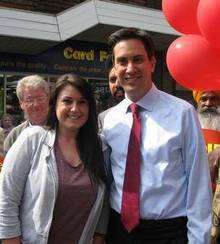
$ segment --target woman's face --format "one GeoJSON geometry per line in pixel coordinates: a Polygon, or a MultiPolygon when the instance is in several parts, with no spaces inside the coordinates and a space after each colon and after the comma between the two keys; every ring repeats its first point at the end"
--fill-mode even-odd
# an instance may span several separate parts
{"type": "Polygon", "coordinates": [[[13,126],[13,124],[12,119],[8,116],[6,116],[2,118],[2,127],[5,128],[9,128],[13,126]]]}
{"type": "Polygon", "coordinates": [[[70,85],[66,85],[61,91],[58,96],[56,104],[56,115],[58,119],[59,125],[59,130],[71,132],[78,132],[79,129],[85,124],[88,119],[89,115],[89,107],[88,102],[76,88],[70,85]]]}

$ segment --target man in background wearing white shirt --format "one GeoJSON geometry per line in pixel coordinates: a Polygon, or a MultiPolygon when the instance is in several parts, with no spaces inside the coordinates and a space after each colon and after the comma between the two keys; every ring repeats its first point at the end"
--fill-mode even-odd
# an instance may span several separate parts
{"type": "Polygon", "coordinates": [[[194,107],[182,100],[158,90],[153,83],[152,78],[156,62],[153,42],[148,34],[144,31],[133,28],[125,28],[117,31],[109,37],[109,47],[112,52],[115,69],[119,78],[120,84],[125,90],[126,98],[107,113],[104,119],[102,135],[104,151],[106,154],[110,152],[109,162],[112,170],[113,178],[110,195],[111,212],[107,244],[188,244],[208,244],[210,240],[211,216],[211,195],[210,178],[205,146],[194,107]]]}

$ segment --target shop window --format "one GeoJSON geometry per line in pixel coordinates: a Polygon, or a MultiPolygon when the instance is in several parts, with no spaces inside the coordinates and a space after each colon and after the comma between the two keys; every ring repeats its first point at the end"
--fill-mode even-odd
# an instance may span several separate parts
{"type": "Polygon", "coordinates": [[[16,91],[17,81],[23,77],[24,76],[16,75],[6,75],[6,105],[5,112],[11,114],[14,118],[16,123],[20,123],[24,118],[19,105],[19,102],[17,98],[16,91]]]}
{"type": "Polygon", "coordinates": [[[104,110],[108,108],[109,106],[108,102],[110,97],[110,93],[108,83],[106,80],[99,80],[89,79],[88,81],[91,85],[95,96],[97,107],[97,112],[99,113],[104,110]]]}
{"type": "Polygon", "coordinates": [[[4,75],[2,74],[0,74],[0,116],[2,116],[4,112],[4,75]]]}
{"type": "MultiPolygon", "coordinates": [[[[93,90],[95,96],[97,107],[97,111],[98,113],[108,108],[109,107],[109,103],[110,93],[108,84],[107,80],[89,79],[84,78],[90,83],[90,84],[93,90]]],[[[51,87],[54,85],[57,80],[57,78],[60,76],[49,76],[48,79],[49,82],[51,87]]]]}
{"type": "Polygon", "coordinates": [[[59,76],[49,76],[48,79],[48,81],[51,88],[56,82],[59,76]]]}

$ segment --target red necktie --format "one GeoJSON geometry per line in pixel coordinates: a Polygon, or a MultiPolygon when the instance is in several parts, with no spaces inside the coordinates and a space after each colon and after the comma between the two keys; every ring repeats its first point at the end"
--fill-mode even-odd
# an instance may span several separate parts
{"type": "Polygon", "coordinates": [[[140,174],[140,141],[141,127],[141,123],[140,119],[138,115],[138,105],[131,103],[130,107],[133,117],[133,123],[131,131],[130,136],[127,154],[127,157],[125,173],[123,187],[122,201],[121,212],[121,220],[124,226],[129,232],[136,227],[139,223],[140,214],[139,205],[139,196],[140,174]]]}

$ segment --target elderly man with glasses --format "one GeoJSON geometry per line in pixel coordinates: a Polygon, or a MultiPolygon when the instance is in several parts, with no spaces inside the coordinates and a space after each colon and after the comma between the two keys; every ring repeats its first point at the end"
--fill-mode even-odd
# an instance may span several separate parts
{"type": "Polygon", "coordinates": [[[4,142],[4,152],[7,153],[7,152],[15,141],[19,135],[26,127],[34,125],[44,125],[46,121],[49,108],[49,95],[50,91],[48,83],[39,75],[31,75],[25,77],[18,81],[16,91],[19,101],[21,109],[23,110],[26,121],[16,127],[9,133],[4,142]]]}

